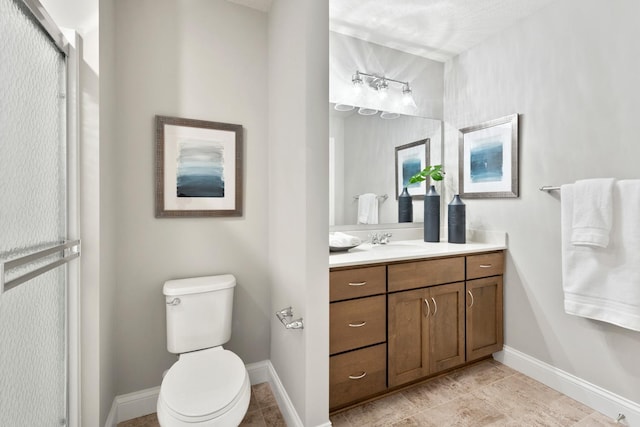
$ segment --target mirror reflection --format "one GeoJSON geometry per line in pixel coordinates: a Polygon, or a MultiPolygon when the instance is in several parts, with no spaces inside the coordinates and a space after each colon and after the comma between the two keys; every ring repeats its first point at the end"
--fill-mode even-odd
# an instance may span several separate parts
{"type": "MultiPolygon", "coordinates": [[[[382,118],[380,114],[366,115],[359,114],[357,109],[346,111],[338,111],[330,104],[330,226],[358,225],[358,197],[364,194],[375,194],[378,198],[378,224],[398,223],[398,211],[396,179],[396,148],[420,140],[428,140],[429,164],[441,164],[442,160],[443,126],[440,120],[414,116],[402,115],[392,119],[382,118]]],[[[423,222],[423,209],[422,200],[415,199],[413,205],[414,211],[413,222],[423,222]]],[[[366,210],[366,206],[361,208],[360,216],[366,210]]]]}

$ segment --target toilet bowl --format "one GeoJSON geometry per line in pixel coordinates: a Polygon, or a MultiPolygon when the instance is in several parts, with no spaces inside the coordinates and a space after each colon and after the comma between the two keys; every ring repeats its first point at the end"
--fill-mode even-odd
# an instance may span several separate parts
{"type": "Polygon", "coordinates": [[[182,354],[179,360],[169,369],[162,382],[157,408],[158,419],[162,427],[193,427],[198,426],[237,427],[243,419],[249,404],[251,390],[249,376],[241,359],[233,353],[220,347],[182,354]]]}
{"type": "Polygon", "coordinates": [[[223,275],[165,281],[163,289],[166,305],[167,335],[167,347],[170,352],[179,355],[178,361],[174,363],[163,378],[157,404],[158,421],[162,427],[237,427],[244,417],[249,405],[251,391],[249,375],[242,360],[234,353],[221,347],[230,339],[233,292],[236,283],[235,276],[223,275]]]}

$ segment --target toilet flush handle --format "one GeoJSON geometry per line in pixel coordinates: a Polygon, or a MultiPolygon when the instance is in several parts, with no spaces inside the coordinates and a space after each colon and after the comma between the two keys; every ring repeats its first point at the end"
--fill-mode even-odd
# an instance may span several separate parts
{"type": "Polygon", "coordinates": [[[167,301],[166,304],[172,306],[176,306],[180,304],[181,302],[180,298],[174,298],[170,301],[167,301]]]}

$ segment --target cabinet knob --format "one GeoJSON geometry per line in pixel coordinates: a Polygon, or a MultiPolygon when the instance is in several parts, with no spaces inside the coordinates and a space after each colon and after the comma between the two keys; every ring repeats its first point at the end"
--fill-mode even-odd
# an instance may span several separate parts
{"type": "Polygon", "coordinates": [[[366,375],[366,371],[363,371],[361,374],[357,375],[349,375],[348,378],[352,380],[356,380],[364,378],[366,375]]]}

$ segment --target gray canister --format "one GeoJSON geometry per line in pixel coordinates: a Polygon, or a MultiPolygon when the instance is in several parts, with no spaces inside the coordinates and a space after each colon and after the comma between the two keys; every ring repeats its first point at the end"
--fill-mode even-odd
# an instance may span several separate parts
{"type": "Polygon", "coordinates": [[[413,211],[412,196],[408,192],[407,187],[404,187],[402,192],[398,198],[398,222],[401,223],[413,222],[413,211]]]}
{"type": "Polygon", "coordinates": [[[466,218],[465,205],[460,198],[459,195],[454,195],[453,199],[448,206],[448,243],[466,243],[466,218]]]}
{"type": "Polygon", "coordinates": [[[425,196],[424,203],[424,242],[440,242],[440,196],[436,191],[435,186],[431,185],[429,190],[425,196]]]}

